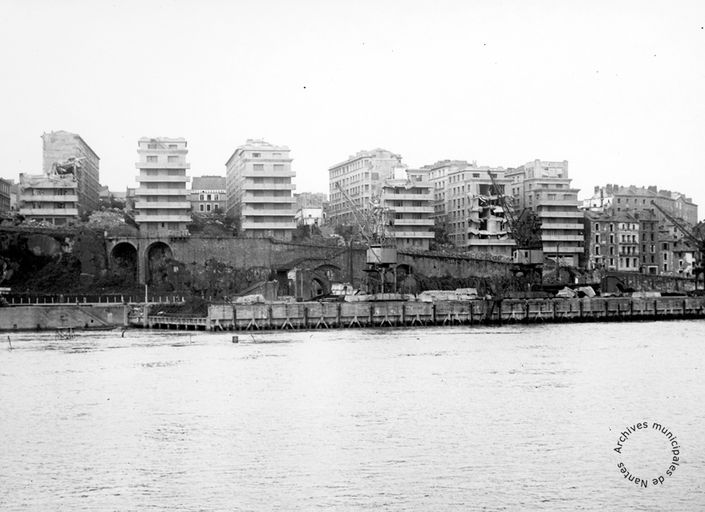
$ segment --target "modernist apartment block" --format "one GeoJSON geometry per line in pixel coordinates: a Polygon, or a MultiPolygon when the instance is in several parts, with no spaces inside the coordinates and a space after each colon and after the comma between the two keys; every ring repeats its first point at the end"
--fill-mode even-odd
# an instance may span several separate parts
{"type": "Polygon", "coordinates": [[[50,172],[50,175],[28,175],[20,172],[19,195],[20,206],[18,212],[28,220],[52,224],[59,226],[66,225],[78,219],[79,213],[79,207],[78,184],[73,175],[60,175],[50,172]]]}
{"type": "Polygon", "coordinates": [[[192,212],[199,214],[207,214],[213,212],[217,212],[224,213],[226,205],[226,179],[224,176],[210,175],[193,177],[190,195],[190,200],[192,212]]]}
{"type": "Polygon", "coordinates": [[[295,226],[295,199],[292,194],[295,187],[291,180],[296,176],[291,167],[290,149],[286,146],[276,146],[262,140],[250,140],[243,145],[237,148],[226,163],[226,212],[227,216],[240,217],[241,232],[247,237],[272,237],[287,240],[291,239],[295,226]]]}
{"type": "Polygon", "coordinates": [[[185,161],[188,152],[186,139],[180,138],[141,138],[138,142],[138,153],[139,161],[135,164],[140,173],[136,179],[138,186],[135,191],[135,220],[139,224],[141,232],[148,234],[183,235],[187,234],[187,225],[191,220],[191,204],[188,198],[189,191],[186,186],[190,179],[185,172],[191,166],[185,161]]]}
{"type": "Polygon", "coordinates": [[[64,131],[56,131],[42,134],[43,152],[43,171],[46,176],[67,176],[72,175],[77,183],[75,192],[78,197],[77,205],[79,214],[88,213],[98,208],[100,191],[99,176],[99,157],[79,135],[64,131]]]}
{"type": "Polygon", "coordinates": [[[344,161],[329,168],[329,201],[327,223],[351,225],[355,223],[355,208],[362,210],[367,210],[373,200],[377,201],[381,192],[384,181],[394,176],[394,169],[401,167],[401,156],[386,150],[378,148],[370,151],[361,151],[344,161]]]}
{"type": "Polygon", "coordinates": [[[409,169],[399,168],[394,171],[394,176],[385,180],[382,186],[380,206],[385,210],[389,225],[389,233],[395,240],[397,248],[408,248],[422,250],[429,250],[430,242],[434,237],[433,227],[434,223],[433,216],[434,212],[432,186],[428,179],[429,171],[424,169],[409,169]]]}
{"type": "Polygon", "coordinates": [[[579,266],[580,258],[584,253],[583,212],[578,209],[579,203],[577,196],[579,190],[571,187],[571,181],[568,176],[568,161],[557,162],[536,160],[514,169],[509,169],[506,173],[514,200],[515,207],[519,212],[524,208],[529,208],[536,212],[542,223],[542,235],[543,249],[545,257],[560,261],[564,265],[579,266]]]}
{"type": "Polygon", "coordinates": [[[11,199],[11,194],[12,182],[3,178],[0,178],[0,214],[9,212],[11,209],[12,200],[11,199]]]}
{"type": "Polygon", "coordinates": [[[434,201],[434,219],[437,225],[447,227],[448,220],[447,200],[449,181],[449,175],[466,168],[471,167],[476,167],[475,163],[471,164],[463,160],[450,160],[446,159],[429,165],[424,166],[421,168],[429,170],[429,179],[433,187],[434,201]]]}

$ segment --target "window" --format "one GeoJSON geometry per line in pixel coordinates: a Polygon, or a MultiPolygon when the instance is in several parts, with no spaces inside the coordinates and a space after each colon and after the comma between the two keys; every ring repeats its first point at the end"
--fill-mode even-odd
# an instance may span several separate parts
{"type": "Polygon", "coordinates": [[[170,155],[167,157],[168,161],[168,162],[175,163],[179,161],[179,157],[174,155],[170,155]]]}
{"type": "Polygon", "coordinates": [[[170,149],[177,149],[177,145],[175,144],[169,144],[168,147],[170,149]]]}
{"type": "Polygon", "coordinates": [[[253,164],[253,169],[256,171],[263,171],[264,169],[264,164],[253,164]]]}
{"type": "Polygon", "coordinates": [[[594,225],[594,229],[595,231],[599,231],[600,227],[599,223],[595,223],[594,225]]]}
{"type": "Polygon", "coordinates": [[[155,155],[149,155],[146,157],[146,161],[149,162],[157,162],[157,156],[155,155]]]}
{"type": "Polygon", "coordinates": [[[206,205],[206,210],[209,211],[211,211],[211,205],[209,204],[206,205]]]}
{"type": "Polygon", "coordinates": [[[610,244],[614,244],[614,234],[610,234],[609,238],[609,242],[610,244]]]}
{"type": "Polygon", "coordinates": [[[614,231],[614,226],[611,222],[609,225],[609,231],[612,231],[610,232],[614,231]]]}
{"type": "Polygon", "coordinates": [[[204,200],[204,194],[200,194],[199,198],[201,202],[202,201],[204,200]]]}
{"type": "Polygon", "coordinates": [[[204,205],[202,204],[199,205],[199,209],[202,213],[204,210],[204,205]]]}
{"type": "Polygon", "coordinates": [[[255,158],[259,158],[261,155],[261,153],[260,153],[254,152],[256,153],[252,153],[252,157],[255,158]]]}
{"type": "Polygon", "coordinates": [[[598,244],[599,244],[600,240],[600,238],[599,234],[596,234],[595,237],[595,243],[598,244]]]}

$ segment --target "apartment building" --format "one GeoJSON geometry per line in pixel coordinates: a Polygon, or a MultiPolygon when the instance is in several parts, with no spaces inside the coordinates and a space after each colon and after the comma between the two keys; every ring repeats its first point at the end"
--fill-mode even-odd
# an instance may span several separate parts
{"type": "Polygon", "coordinates": [[[45,176],[53,176],[60,175],[67,176],[72,175],[77,184],[75,192],[78,198],[77,205],[79,215],[87,214],[98,208],[99,204],[100,185],[99,166],[100,160],[96,153],[79,135],[65,131],[55,131],[42,134],[43,154],[43,172],[45,176]]]}
{"type": "Polygon", "coordinates": [[[188,199],[188,191],[186,186],[190,179],[185,172],[191,166],[185,161],[188,153],[187,142],[184,138],[160,138],[141,138],[138,142],[138,154],[139,160],[135,165],[140,172],[136,179],[138,186],[135,191],[135,221],[140,225],[140,231],[147,234],[188,235],[187,224],[191,222],[191,205],[188,199]]]}
{"type": "Polygon", "coordinates": [[[51,170],[49,175],[31,175],[20,173],[19,178],[19,213],[27,220],[52,224],[58,226],[63,226],[77,220],[79,216],[79,200],[76,181],[73,175],[59,175],[51,170]]]}
{"type": "Polygon", "coordinates": [[[425,169],[416,169],[396,168],[393,177],[386,179],[382,185],[380,205],[385,212],[388,220],[388,234],[395,239],[397,248],[408,248],[422,250],[429,250],[431,240],[435,237],[432,229],[434,224],[433,215],[433,188],[428,178],[429,171],[425,169]]]}
{"type": "Polygon", "coordinates": [[[579,190],[571,187],[571,180],[568,175],[568,161],[543,161],[538,159],[514,169],[507,169],[506,174],[516,210],[520,211],[526,207],[535,211],[542,223],[542,231],[541,235],[545,257],[557,260],[563,265],[578,266],[584,254],[583,212],[578,209],[579,203],[577,196],[579,190]]]}
{"type": "Polygon", "coordinates": [[[241,230],[245,237],[271,237],[289,241],[296,226],[295,219],[295,199],[292,194],[295,187],[291,180],[296,176],[291,167],[290,149],[286,146],[273,145],[263,140],[248,139],[245,144],[237,148],[226,162],[226,215],[241,218],[241,230]]]}
{"type": "Polygon", "coordinates": [[[373,201],[378,201],[384,181],[394,176],[394,169],[402,167],[402,161],[401,156],[384,149],[378,148],[370,151],[361,151],[348,157],[348,159],[329,168],[329,204],[327,210],[327,222],[334,224],[346,224],[350,225],[355,223],[354,209],[367,210],[373,201]]]}
{"type": "Polygon", "coordinates": [[[13,182],[0,177],[0,214],[8,213],[11,209],[11,205],[12,201],[11,197],[12,195],[11,190],[13,182]]]}
{"type": "Polygon", "coordinates": [[[205,175],[198,177],[193,177],[189,197],[192,212],[200,214],[207,214],[213,212],[219,212],[224,213],[226,208],[226,179],[224,176],[212,175],[205,175]]]}
{"type": "Polygon", "coordinates": [[[447,228],[448,219],[447,202],[446,200],[448,192],[449,180],[448,176],[460,170],[476,164],[471,164],[463,160],[452,160],[446,159],[422,167],[422,169],[427,169],[429,172],[429,180],[432,185],[434,197],[434,211],[433,218],[437,226],[443,226],[447,228]]]}
{"type": "Polygon", "coordinates": [[[604,186],[596,186],[591,197],[583,201],[583,208],[593,210],[605,210],[610,209],[616,212],[639,212],[655,210],[660,221],[665,219],[664,215],[653,206],[652,201],[673,216],[684,220],[687,225],[694,226],[698,223],[697,206],[691,198],[682,193],[668,190],[660,190],[657,186],[639,187],[632,185],[627,187],[614,184],[609,184],[604,186]]]}
{"type": "Polygon", "coordinates": [[[482,252],[511,257],[515,246],[515,242],[511,234],[511,227],[505,210],[503,197],[508,187],[508,181],[505,175],[506,171],[502,168],[480,168],[476,166],[467,173],[466,190],[468,196],[467,219],[467,238],[464,246],[471,251],[482,252]]]}
{"type": "Polygon", "coordinates": [[[635,215],[625,212],[594,212],[586,211],[584,229],[585,237],[585,261],[587,269],[600,269],[630,272],[640,272],[642,268],[641,263],[640,240],[641,226],[639,220],[635,215]]]}

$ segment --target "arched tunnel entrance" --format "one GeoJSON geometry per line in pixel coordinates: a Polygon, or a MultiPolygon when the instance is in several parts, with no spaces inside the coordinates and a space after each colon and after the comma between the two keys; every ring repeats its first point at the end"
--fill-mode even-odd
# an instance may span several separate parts
{"type": "Polygon", "coordinates": [[[128,242],[120,242],[113,247],[110,256],[110,263],[113,274],[121,278],[126,283],[133,283],[137,280],[138,262],[137,250],[135,246],[128,242]]]}
{"type": "Polygon", "coordinates": [[[146,251],[146,263],[145,267],[146,271],[145,282],[151,286],[162,287],[169,283],[169,265],[173,260],[173,254],[169,245],[163,242],[155,242],[148,247],[146,251]]]}

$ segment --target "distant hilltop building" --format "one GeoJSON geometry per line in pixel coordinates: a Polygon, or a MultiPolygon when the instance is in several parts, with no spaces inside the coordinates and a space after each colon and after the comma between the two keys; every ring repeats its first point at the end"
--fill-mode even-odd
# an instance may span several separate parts
{"type": "Polygon", "coordinates": [[[193,177],[190,195],[191,210],[195,213],[204,213],[217,212],[224,213],[226,206],[226,179],[224,176],[212,175],[206,175],[198,177],[193,177]]]}
{"type": "Polygon", "coordinates": [[[342,224],[353,225],[355,221],[355,207],[366,211],[374,198],[379,198],[384,180],[394,177],[394,169],[402,166],[401,156],[384,149],[378,148],[370,151],[361,151],[348,157],[348,159],[329,168],[329,202],[327,222],[333,224],[342,224]]]}
{"type": "Polygon", "coordinates": [[[323,193],[305,192],[301,192],[303,193],[294,194],[294,198],[296,199],[296,209],[298,210],[304,208],[323,208],[324,204],[328,202],[327,194],[323,193]]]}
{"type": "Polygon", "coordinates": [[[638,187],[631,185],[627,187],[614,184],[610,184],[603,186],[596,186],[591,197],[583,201],[582,206],[585,210],[596,211],[632,212],[655,210],[660,219],[664,216],[652,205],[652,201],[675,217],[683,219],[688,225],[694,225],[698,223],[697,206],[691,199],[684,194],[667,190],[659,190],[656,186],[638,187]]]}
{"type": "Polygon", "coordinates": [[[98,207],[100,190],[99,177],[99,157],[79,135],[63,131],[43,133],[43,174],[39,175],[20,174],[19,193],[19,213],[27,219],[58,225],[66,225],[80,216],[91,212],[98,207]]]}
{"type": "Polygon", "coordinates": [[[249,139],[244,145],[237,148],[226,162],[226,216],[239,217],[242,234],[247,237],[272,237],[285,240],[290,240],[296,227],[295,220],[295,200],[291,193],[295,187],[291,180],[296,176],[291,167],[290,149],[286,146],[277,146],[262,140],[249,139]]]}
{"type": "Polygon", "coordinates": [[[191,222],[191,207],[186,186],[190,178],[185,174],[190,165],[186,162],[187,142],[184,138],[141,138],[138,142],[138,151],[139,160],[135,165],[140,172],[136,179],[139,185],[135,192],[135,221],[139,224],[141,232],[152,235],[187,235],[187,224],[191,222]]]}

